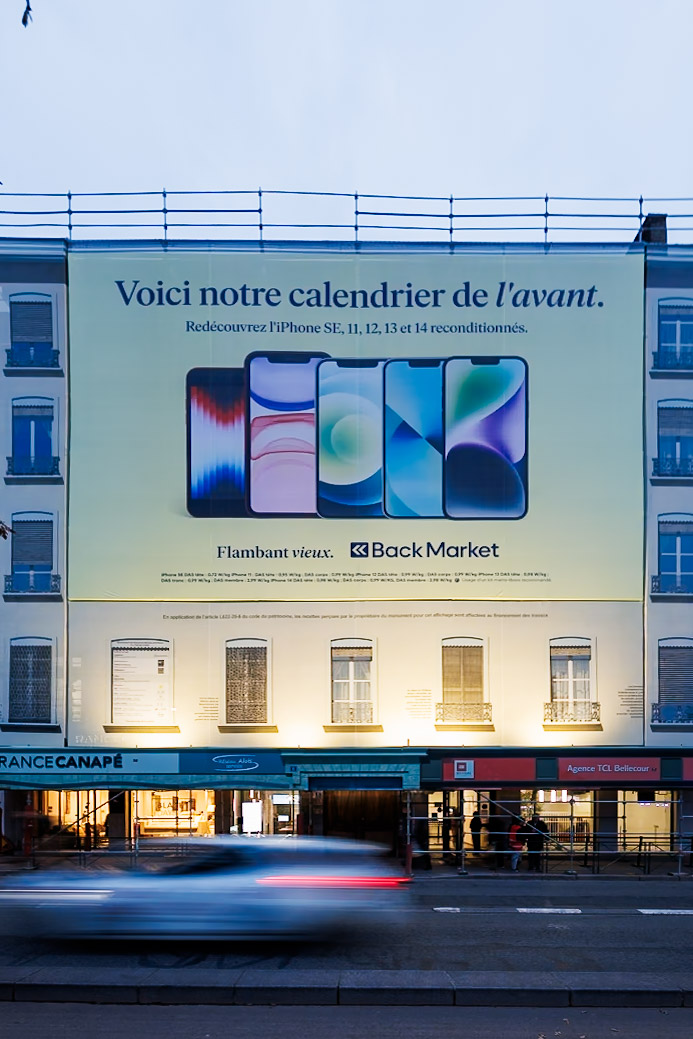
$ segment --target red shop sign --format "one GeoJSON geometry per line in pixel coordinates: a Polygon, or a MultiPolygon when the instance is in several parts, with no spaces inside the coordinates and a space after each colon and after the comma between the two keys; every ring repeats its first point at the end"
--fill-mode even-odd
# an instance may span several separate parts
{"type": "Polygon", "coordinates": [[[524,781],[535,782],[536,768],[535,758],[461,758],[444,759],[442,763],[442,779],[446,782],[467,782],[472,781],[476,784],[497,784],[515,781],[524,781]]]}
{"type": "Polygon", "coordinates": [[[650,782],[660,779],[660,759],[635,757],[631,758],[619,757],[563,757],[558,759],[558,781],[573,782],[620,782],[627,785],[633,782],[650,782]]]}

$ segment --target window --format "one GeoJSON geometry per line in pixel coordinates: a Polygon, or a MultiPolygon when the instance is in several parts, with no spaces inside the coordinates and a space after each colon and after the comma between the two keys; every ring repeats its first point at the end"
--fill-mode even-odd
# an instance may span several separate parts
{"type": "Polygon", "coordinates": [[[52,710],[52,641],[47,638],[31,638],[25,637],[10,639],[9,696],[8,722],[13,723],[50,723],[52,710]]]}
{"type": "Polygon", "coordinates": [[[653,591],[662,594],[693,594],[693,515],[672,513],[660,516],[659,521],[658,534],[659,574],[653,581],[653,591]]]}
{"type": "Polygon", "coordinates": [[[50,296],[38,293],[18,293],[10,297],[10,325],[11,347],[7,354],[7,367],[32,368],[58,368],[58,351],[53,348],[53,324],[52,301],[50,296]]]}
{"type": "Polygon", "coordinates": [[[658,457],[654,461],[653,473],[657,476],[693,476],[693,400],[669,400],[658,402],[658,457]]]}
{"type": "Polygon", "coordinates": [[[12,456],[7,459],[9,476],[50,476],[59,474],[58,460],[54,453],[53,439],[54,401],[50,398],[36,397],[23,397],[12,400],[12,456]]]}
{"type": "Polygon", "coordinates": [[[681,724],[693,722],[693,638],[684,637],[678,638],[672,637],[658,640],[658,703],[653,705],[653,722],[681,724]]]}
{"type": "Polygon", "coordinates": [[[356,638],[352,639],[332,640],[331,645],[332,718],[333,724],[371,724],[374,718],[371,684],[373,649],[372,640],[356,638]]]}
{"type": "Polygon", "coordinates": [[[599,721],[599,705],[591,701],[591,670],[592,652],[590,639],[579,637],[550,639],[551,702],[545,706],[545,721],[560,723],[577,723],[599,721]]]}
{"type": "Polygon", "coordinates": [[[124,726],[167,726],[171,724],[173,713],[173,687],[171,642],[166,639],[135,638],[111,640],[111,720],[113,724],[124,726]]]}
{"type": "Polygon", "coordinates": [[[225,648],[225,716],[227,724],[266,724],[268,720],[268,644],[265,639],[243,638],[227,640],[225,648]]]}
{"type": "Polygon", "coordinates": [[[654,356],[654,368],[670,370],[693,368],[693,302],[689,301],[674,302],[674,301],[659,303],[658,349],[654,356]]]}
{"type": "Polygon", "coordinates": [[[484,703],[484,644],[482,639],[473,637],[445,638],[442,642],[442,703],[436,706],[436,721],[444,723],[491,722],[491,703],[484,703]]]}
{"type": "Polygon", "coordinates": [[[54,559],[54,518],[52,514],[40,512],[23,512],[13,514],[11,524],[14,531],[12,539],[12,574],[5,577],[5,594],[60,596],[60,576],[53,573],[54,559]]]}

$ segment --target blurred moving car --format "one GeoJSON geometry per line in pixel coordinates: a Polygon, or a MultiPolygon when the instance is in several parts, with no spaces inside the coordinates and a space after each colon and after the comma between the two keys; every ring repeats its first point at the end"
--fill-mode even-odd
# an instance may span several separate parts
{"type": "Polygon", "coordinates": [[[45,871],[18,878],[13,876],[0,886],[0,933],[60,937],[227,939],[278,937],[293,938],[322,936],[336,929],[356,926],[375,910],[387,912],[401,908],[409,880],[384,858],[381,847],[353,841],[304,837],[255,839],[224,836],[162,842],[158,854],[146,854],[134,870],[45,871]]]}

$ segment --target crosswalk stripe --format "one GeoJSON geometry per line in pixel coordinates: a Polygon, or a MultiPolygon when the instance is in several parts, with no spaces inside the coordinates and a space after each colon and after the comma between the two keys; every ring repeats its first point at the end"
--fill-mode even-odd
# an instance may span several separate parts
{"type": "Polygon", "coordinates": [[[578,908],[541,908],[533,907],[531,908],[517,908],[517,912],[521,913],[542,914],[581,914],[582,910],[578,908]]]}
{"type": "Polygon", "coordinates": [[[693,915],[693,909],[666,909],[654,908],[642,909],[643,908],[636,910],[643,915],[693,915]]]}

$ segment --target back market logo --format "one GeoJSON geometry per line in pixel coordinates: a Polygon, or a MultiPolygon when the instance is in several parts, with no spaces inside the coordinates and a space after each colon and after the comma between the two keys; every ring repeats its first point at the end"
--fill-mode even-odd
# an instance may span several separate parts
{"type": "Polygon", "coordinates": [[[368,542],[351,542],[351,551],[350,553],[352,558],[367,558],[369,555],[369,546],[368,542]]]}
{"type": "Polygon", "coordinates": [[[350,557],[361,559],[370,557],[374,559],[389,558],[462,558],[466,559],[477,558],[500,558],[500,549],[498,544],[477,544],[470,541],[462,544],[449,544],[444,541],[436,544],[431,542],[421,543],[412,542],[404,545],[394,545],[376,541],[371,543],[365,542],[351,542],[350,557]]]}

